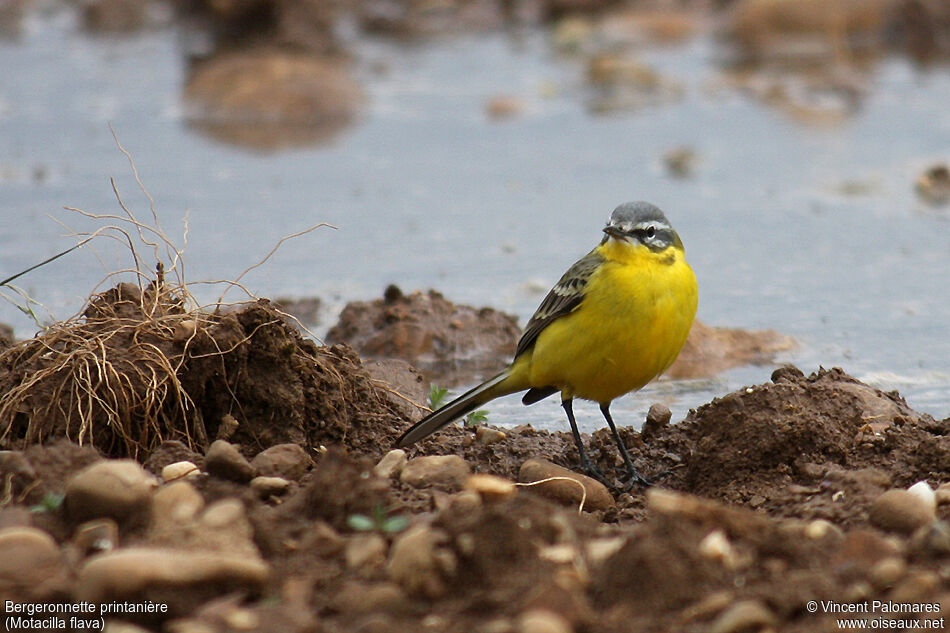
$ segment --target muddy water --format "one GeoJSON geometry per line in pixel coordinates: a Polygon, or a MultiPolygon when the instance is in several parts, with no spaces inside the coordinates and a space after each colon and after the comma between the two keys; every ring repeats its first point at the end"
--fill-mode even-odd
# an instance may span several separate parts
{"type": "MultiPolygon", "coordinates": [[[[950,158],[950,76],[945,69],[920,70],[898,57],[877,63],[856,114],[837,125],[802,123],[726,84],[710,38],[701,37],[682,46],[644,51],[641,58],[683,89],[679,99],[606,115],[593,113],[581,63],[554,56],[543,33],[484,36],[408,46],[367,40],[359,43],[357,70],[369,98],[360,119],[329,146],[259,154],[203,137],[187,127],[179,97],[183,74],[179,35],[170,29],[117,38],[97,38],[80,33],[69,10],[28,15],[19,38],[0,42],[0,275],[22,269],[74,243],[60,222],[75,230],[90,230],[109,222],[93,222],[61,208],[66,205],[100,213],[120,212],[108,179],[113,176],[126,204],[143,220],[150,210],[111,134],[109,122],[134,158],[168,236],[180,245],[187,217],[186,271],[190,280],[234,278],[267,253],[281,237],[322,221],[336,225],[285,244],[267,264],[248,273],[242,281],[260,296],[321,296],[325,302],[323,332],[347,300],[376,297],[390,281],[409,289],[434,287],[456,301],[507,309],[525,320],[561,272],[595,243],[607,213],[620,201],[641,198],[660,204],[680,231],[701,285],[699,317],[711,325],[774,329],[798,338],[802,346],[780,358],[808,370],[837,365],[880,388],[899,389],[916,409],[941,417],[950,415],[950,210],[928,207],[914,196],[913,180],[931,162],[950,158]],[[693,178],[675,179],[663,170],[662,154],[678,146],[693,147],[699,159],[693,178]],[[486,115],[485,103],[497,95],[517,97],[525,106],[521,115],[499,122],[486,115]]],[[[128,253],[105,239],[19,280],[19,285],[61,319],[79,310],[83,297],[111,271],[132,266],[128,253]]],[[[665,401],[679,419],[687,410],[739,386],[767,380],[772,367],[749,367],[703,381],[658,383],[615,404],[618,421],[639,422],[651,401],[665,401]]],[[[491,406],[491,420],[561,427],[557,402],[523,410],[514,398],[491,406]]],[[[0,302],[0,318],[28,337],[37,326],[9,302],[0,302]]],[[[579,414],[590,429],[600,425],[592,406],[579,414]]],[[[219,292],[196,285],[198,297],[211,302],[219,292]]]]}

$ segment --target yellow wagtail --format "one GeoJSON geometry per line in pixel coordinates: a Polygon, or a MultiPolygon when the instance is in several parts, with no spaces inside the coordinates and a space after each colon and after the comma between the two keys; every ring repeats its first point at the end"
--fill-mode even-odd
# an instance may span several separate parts
{"type": "Polygon", "coordinates": [[[525,327],[513,360],[505,370],[427,416],[404,433],[395,444],[402,448],[418,442],[457,418],[498,397],[527,390],[521,401],[528,406],[559,391],[584,472],[607,482],[586,454],[571,405],[575,397],[597,402],[623,458],[629,487],[632,483],[650,484],[638,473],[608,411],[612,399],[641,388],[662,373],[673,363],[686,339],[697,308],[697,282],[686,260],[682,242],[660,209],[646,202],[632,202],[618,206],[609,218],[599,245],[569,268],[544,299],[525,327]]]}

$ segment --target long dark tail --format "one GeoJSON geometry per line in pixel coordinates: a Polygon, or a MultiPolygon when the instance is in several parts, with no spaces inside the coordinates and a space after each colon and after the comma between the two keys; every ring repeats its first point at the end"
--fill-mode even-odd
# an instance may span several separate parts
{"type": "Polygon", "coordinates": [[[503,384],[509,376],[510,371],[506,370],[478,386],[463,394],[443,407],[435,411],[408,429],[396,442],[396,447],[401,448],[409,446],[427,437],[458,418],[474,410],[479,406],[493,399],[510,392],[505,390],[503,384]]]}

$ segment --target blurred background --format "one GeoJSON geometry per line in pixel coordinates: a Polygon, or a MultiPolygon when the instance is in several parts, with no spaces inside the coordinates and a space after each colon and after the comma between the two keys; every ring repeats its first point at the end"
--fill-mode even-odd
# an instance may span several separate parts
{"type": "MultiPolygon", "coordinates": [[[[659,382],[617,404],[638,422],[652,401],[665,401],[679,420],[687,410],[741,386],[766,381],[776,363],[791,362],[807,372],[836,365],[877,387],[900,390],[914,408],[938,417],[950,416],[950,150],[950,4],[942,0],[758,0],[665,2],[588,0],[0,0],[0,279],[78,243],[77,235],[115,222],[80,214],[123,214],[110,178],[129,211],[151,225],[153,209],[167,236],[182,248],[188,281],[232,279],[263,258],[281,238],[323,221],[334,225],[285,242],[273,257],[241,280],[256,296],[314,299],[313,331],[322,337],[348,301],[378,298],[389,283],[411,290],[434,288],[453,301],[505,310],[525,321],[563,271],[597,242],[607,214],[621,201],[645,199],[662,207],[682,237],[700,285],[699,319],[710,325],[773,330],[798,342],[768,365],[740,367],[710,378],[659,382]],[[116,138],[130,155],[153,202],[142,192],[116,138]]],[[[98,240],[21,278],[0,298],[0,319],[24,339],[48,322],[78,313],[90,292],[109,288],[111,272],[135,267],[127,247],[109,240],[98,240]]],[[[517,410],[514,422],[561,425],[556,401],[523,411],[515,400],[492,404],[492,411],[517,410]]],[[[198,299],[214,302],[221,290],[194,285],[198,299]]]]}

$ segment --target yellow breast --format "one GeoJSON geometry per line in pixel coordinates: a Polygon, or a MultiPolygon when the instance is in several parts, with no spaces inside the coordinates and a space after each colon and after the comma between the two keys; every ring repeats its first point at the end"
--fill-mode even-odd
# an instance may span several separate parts
{"type": "Polygon", "coordinates": [[[673,246],[658,254],[644,246],[610,239],[598,248],[606,261],[590,278],[583,303],[572,313],[553,322],[541,332],[526,364],[529,385],[533,387],[558,386],[568,395],[605,403],[628,392],[639,389],[666,370],[675,360],[689,332],[697,307],[697,287],[694,274],[685,260],[683,251],[673,246]]]}

